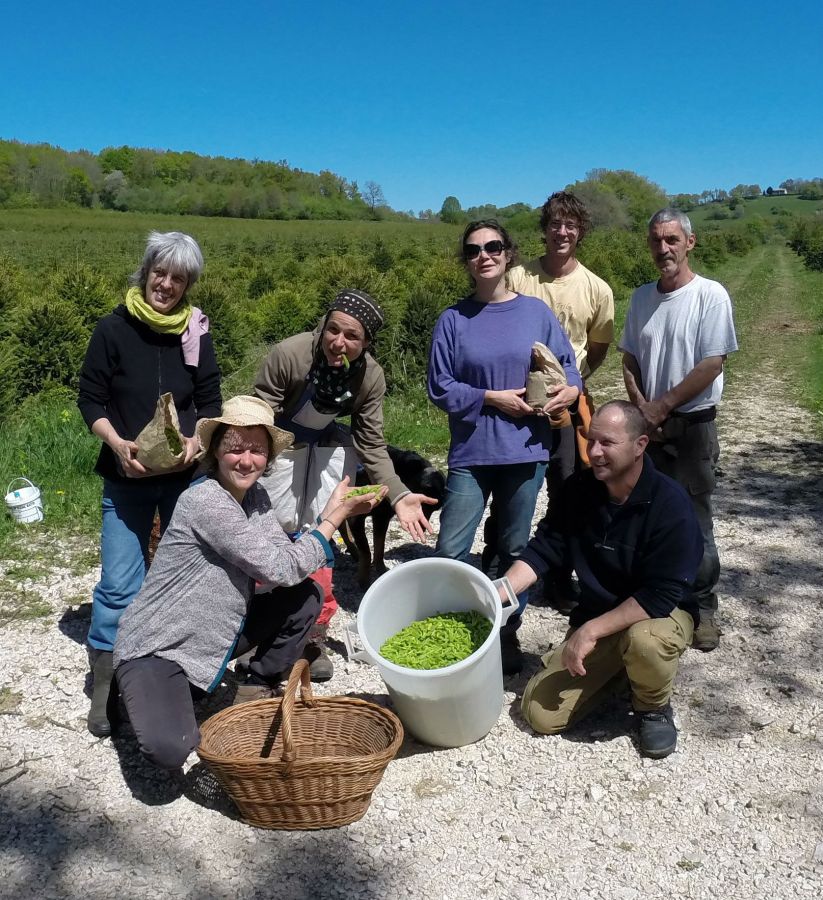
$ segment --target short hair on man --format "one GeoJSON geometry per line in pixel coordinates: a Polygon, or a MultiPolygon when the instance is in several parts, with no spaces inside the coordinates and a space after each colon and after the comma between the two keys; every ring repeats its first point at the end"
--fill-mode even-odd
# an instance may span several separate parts
{"type": "Polygon", "coordinates": [[[668,207],[658,211],[649,219],[648,226],[649,231],[656,225],[671,222],[677,222],[683,231],[687,239],[692,235],[692,227],[690,219],[685,212],[672,207],[668,207]]]}
{"type": "Polygon", "coordinates": [[[622,412],[627,433],[632,440],[648,434],[649,426],[641,411],[633,404],[625,400],[615,399],[607,402],[600,406],[593,415],[594,420],[602,414],[613,409],[622,412]]]}
{"type": "Polygon", "coordinates": [[[556,191],[548,198],[541,208],[540,223],[541,230],[544,234],[551,221],[555,219],[570,219],[575,221],[579,227],[578,244],[591,229],[591,219],[587,209],[583,202],[570,191],[556,191]]]}

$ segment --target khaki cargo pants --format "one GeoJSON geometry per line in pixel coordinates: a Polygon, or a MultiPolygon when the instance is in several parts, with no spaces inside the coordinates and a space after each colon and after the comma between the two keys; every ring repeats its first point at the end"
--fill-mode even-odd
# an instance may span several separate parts
{"type": "Polygon", "coordinates": [[[584,660],[586,676],[572,676],[561,663],[565,641],[542,658],[543,667],[529,682],[524,693],[521,706],[524,717],[536,732],[551,734],[564,731],[608,698],[610,682],[625,670],[631,686],[633,707],[637,712],[657,709],[669,703],[680,656],[692,640],[693,620],[687,612],[676,608],[669,617],[644,620],[624,630],[599,640],[594,649],[584,660]]]}

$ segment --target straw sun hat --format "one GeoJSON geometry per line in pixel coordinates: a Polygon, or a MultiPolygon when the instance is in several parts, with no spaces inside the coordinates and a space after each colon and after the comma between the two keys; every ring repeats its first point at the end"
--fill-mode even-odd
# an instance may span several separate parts
{"type": "Polygon", "coordinates": [[[208,450],[214,432],[220,424],[242,427],[263,426],[271,437],[273,450],[271,459],[293,443],[294,434],[274,426],[273,410],[263,399],[251,396],[240,395],[229,399],[223,404],[221,416],[202,420],[198,423],[196,433],[204,452],[208,450]]]}

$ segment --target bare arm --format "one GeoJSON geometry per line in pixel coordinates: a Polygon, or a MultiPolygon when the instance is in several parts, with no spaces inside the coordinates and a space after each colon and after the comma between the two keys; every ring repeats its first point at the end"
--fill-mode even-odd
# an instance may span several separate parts
{"type": "Polygon", "coordinates": [[[623,375],[627,393],[630,402],[641,409],[641,403],[645,403],[645,397],[643,393],[643,386],[641,373],[636,358],[628,352],[624,352],[623,357],[623,375]]]}
{"type": "MultiPolygon", "coordinates": [[[[506,572],[505,575],[508,579],[514,592],[518,594],[525,590],[536,582],[538,576],[529,565],[517,559],[506,572]]],[[[507,599],[507,595],[502,587],[499,589],[501,600],[505,603],[507,599]]]]}
{"type": "Polygon", "coordinates": [[[599,639],[624,630],[634,624],[650,618],[648,614],[633,597],[629,597],[614,609],[585,623],[571,634],[563,649],[562,662],[571,675],[585,675],[586,671],[583,662],[585,658],[594,648],[599,639]]]}
{"type": "Polygon", "coordinates": [[[589,341],[587,347],[586,365],[591,375],[605,360],[609,347],[609,343],[589,341]]]}

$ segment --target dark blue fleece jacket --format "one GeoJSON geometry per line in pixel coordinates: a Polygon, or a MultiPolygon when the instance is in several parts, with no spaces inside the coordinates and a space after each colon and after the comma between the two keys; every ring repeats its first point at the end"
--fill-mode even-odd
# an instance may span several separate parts
{"type": "Polygon", "coordinates": [[[590,469],[576,474],[565,481],[560,500],[540,523],[534,536],[519,558],[540,575],[557,566],[571,565],[577,573],[582,599],[570,616],[570,626],[576,627],[613,609],[632,596],[653,619],[667,617],[676,606],[690,612],[697,626],[699,619],[698,608],[692,597],[692,587],[703,552],[701,532],[688,495],[680,485],[657,470],[646,454],[640,477],[628,499],[621,505],[612,503],[605,485],[596,479],[590,469]]]}

